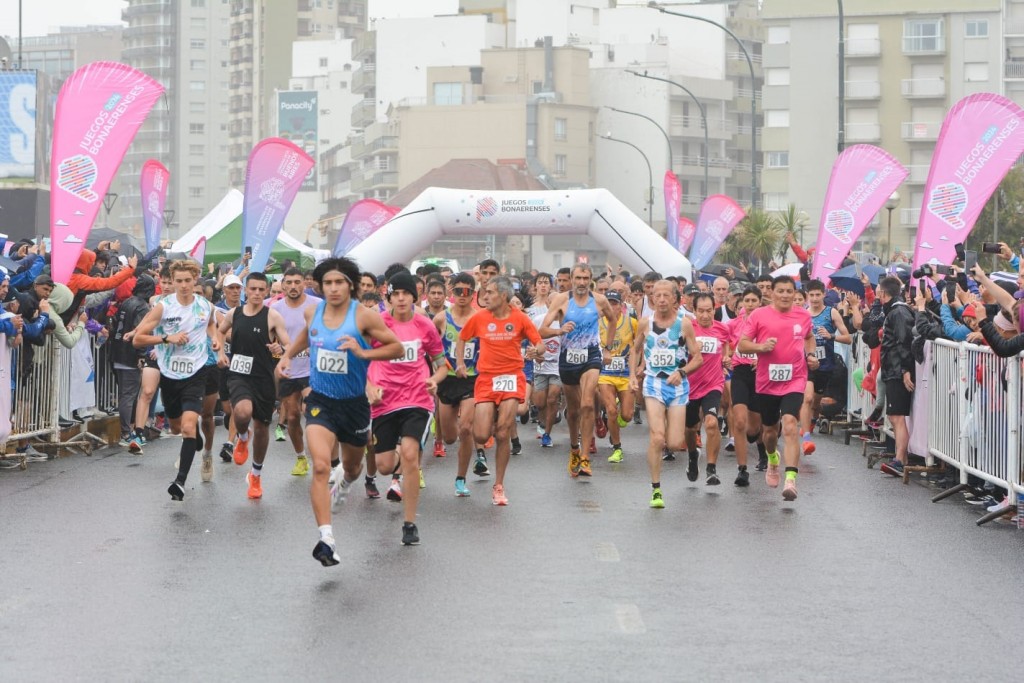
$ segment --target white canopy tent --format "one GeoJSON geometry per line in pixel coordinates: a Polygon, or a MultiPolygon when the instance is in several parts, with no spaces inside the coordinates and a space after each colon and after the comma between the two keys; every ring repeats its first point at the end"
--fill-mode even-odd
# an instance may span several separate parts
{"type": "Polygon", "coordinates": [[[427,189],[375,233],[353,249],[348,255],[357,261],[361,269],[379,273],[393,262],[408,262],[444,235],[527,234],[531,235],[562,234],[587,235],[614,255],[619,262],[636,274],[652,271],[693,279],[691,265],[685,257],[605,189],[550,191],[511,191],[493,192],[432,187],[427,189]]]}

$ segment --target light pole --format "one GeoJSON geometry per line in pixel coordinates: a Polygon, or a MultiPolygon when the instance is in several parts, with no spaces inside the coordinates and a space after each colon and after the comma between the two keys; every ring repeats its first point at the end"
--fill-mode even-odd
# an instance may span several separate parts
{"type": "Polygon", "coordinates": [[[670,11],[652,0],[647,6],[664,14],[696,20],[715,26],[727,33],[735,40],[746,60],[749,68],[751,80],[751,206],[756,207],[759,203],[757,190],[756,159],[756,78],[752,59],[746,47],[738,36],[727,27],[712,20],[700,16],[670,11]]]}
{"type": "Polygon", "coordinates": [[[109,227],[109,215],[119,196],[117,193],[107,192],[103,198],[103,204],[106,212],[105,219],[105,227],[109,227]]]}
{"type": "Polygon", "coordinates": [[[838,8],[839,41],[838,62],[838,152],[842,153],[845,147],[845,46],[844,23],[844,15],[843,0],[837,0],[838,8]]]}
{"type": "Polygon", "coordinates": [[[652,118],[643,114],[636,112],[627,111],[608,106],[604,106],[609,110],[618,113],[628,114],[646,119],[658,128],[665,138],[667,145],[669,164],[669,169],[674,172],[673,153],[670,139],[668,134],[665,129],[652,118]]]}
{"type": "Polygon", "coordinates": [[[634,144],[624,140],[612,137],[609,132],[608,134],[598,136],[604,139],[624,144],[629,146],[636,150],[644,159],[647,165],[649,174],[648,209],[648,226],[653,228],[652,216],[653,212],[653,171],[648,157],[639,147],[634,144]]]}
{"type": "Polygon", "coordinates": [[[710,191],[709,184],[709,157],[710,153],[709,140],[709,135],[707,122],[706,109],[702,102],[697,98],[693,92],[681,84],[668,79],[650,75],[646,71],[642,73],[629,70],[626,72],[639,77],[664,82],[679,88],[689,95],[697,105],[700,113],[704,132],[704,153],[703,157],[704,175],[704,190],[703,197],[706,198],[710,191]]]}
{"type": "Polygon", "coordinates": [[[887,227],[888,233],[886,249],[886,265],[890,264],[892,251],[892,213],[898,206],[900,202],[900,196],[898,192],[894,191],[885,202],[885,207],[888,213],[888,225],[887,227]]]}

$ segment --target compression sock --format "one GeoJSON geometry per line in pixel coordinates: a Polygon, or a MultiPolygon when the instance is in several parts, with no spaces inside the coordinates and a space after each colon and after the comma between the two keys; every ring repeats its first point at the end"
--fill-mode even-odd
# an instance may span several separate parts
{"type": "Polygon", "coordinates": [[[786,479],[788,481],[792,480],[794,481],[797,479],[798,469],[797,467],[785,467],[786,479]]]}
{"type": "Polygon", "coordinates": [[[780,456],[778,452],[771,453],[767,453],[767,457],[769,464],[777,466],[780,461],[780,456]]]}
{"type": "Polygon", "coordinates": [[[179,462],[179,469],[177,477],[175,481],[179,484],[184,484],[191,467],[197,449],[196,444],[196,439],[187,437],[182,439],[179,462]]]}

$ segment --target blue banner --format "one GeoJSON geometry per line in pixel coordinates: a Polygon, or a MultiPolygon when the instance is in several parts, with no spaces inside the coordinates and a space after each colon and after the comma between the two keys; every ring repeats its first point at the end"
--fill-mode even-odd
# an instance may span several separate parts
{"type": "Polygon", "coordinates": [[[0,71],[0,178],[34,179],[36,175],[36,115],[37,89],[35,72],[0,71]]]}

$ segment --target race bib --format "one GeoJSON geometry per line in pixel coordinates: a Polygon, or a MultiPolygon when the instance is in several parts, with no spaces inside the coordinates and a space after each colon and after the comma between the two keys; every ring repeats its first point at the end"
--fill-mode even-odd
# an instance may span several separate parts
{"type": "Polygon", "coordinates": [[[415,362],[418,358],[420,344],[420,340],[415,340],[413,341],[405,341],[401,342],[403,347],[403,355],[396,359],[391,359],[391,363],[410,363],[415,362]]]}
{"type": "Polygon", "coordinates": [[[223,346],[223,350],[226,356],[231,354],[231,343],[229,342],[225,342],[223,346]]]}
{"type": "Polygon", "coordinates": [[[755,361],[757,358],[757,354],[751,353],[739,353],[735,354],[740,358],[750,361],[755,361]]]}
{"type": "Polygon", "coordinates": [[[476,347],[475,342],[468,342],[464,345],[464,349],[463,360],[470,360],[474,359],[476,347]]]}
{"type": "Polygon", "coordinates": [[[700,345],[702,354],[711,355],[716,355],[719,351],[719,340],[714,337],[697,337],[697,341],[700,345]]]}
{"type": "Polygon", "coordinates": [[[653,367],[662,368],[673,367],[677,364],[675,351],[671,349],[655,349],[650,352],[649,363],[653,367]]]}
{"type": "Polygon", "coordinates": [[[616,356],[611,359],[611,362],[608,367],[611,371],[616,372],[621,372],[626,370],[626,361],[625,357],[621,356],[616,356]]]}
{"type": "Polygon", "coordinates": [[[294,355],[293,358],[305,358],[310,356],[309,351],[310,350],[306,349],[294,355]]]}
{"type": "Polygon", "coordinates": [[[192,376],[195,372],[195,360],[190,358],[171,358],[169,370],[172,374],[177,374],[187,376],[192,376]]]}
{"type": "Polygon", "coordinates": [[[769,380],[772,382],[790,382],[793,378],[793,368],[792,364],[769,364],[769,380]]]}
{"type": "Polygon", "coordinates": [[[815,348],[814,357],[820,361],[826,359],[826,352],[824,347],[819,346],[815,348]]]}
{"type": "Polygon", "coordinates": [[[231,360],[230,367],[230,371],[234,373],[245,375],[251,374],[253,363],[253,357],[241,355],[234,355],[231,360]]]}
{"type": "Polygon", "coordinates": [[[348,370],[348,355],[347,351],[335,351],[320,349],[317,354],[316,365],[317,372],[328,374],[347,374],[348,370]]]}
{"type": "Polygon", "coordinates": [[[501,375],[493,377],[492,381],[492,391],[498,393],[517,393],[517,375],[501,375]]]}
{"type": "Polygon", "coordinates": [[[589,359],[589,349],[567,349],[566,354],[566,364],[571,365],[581,365],[586,363],[589,359]]]}

